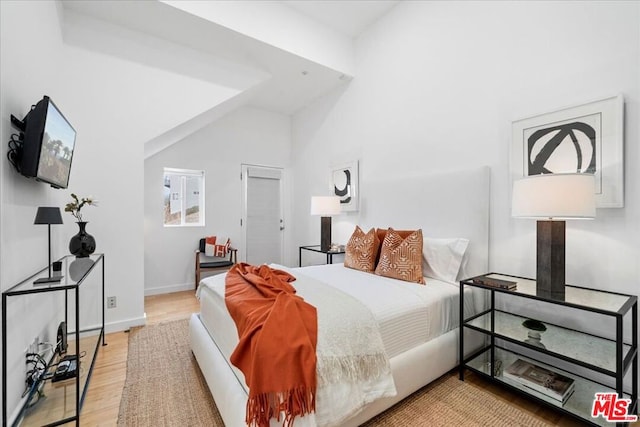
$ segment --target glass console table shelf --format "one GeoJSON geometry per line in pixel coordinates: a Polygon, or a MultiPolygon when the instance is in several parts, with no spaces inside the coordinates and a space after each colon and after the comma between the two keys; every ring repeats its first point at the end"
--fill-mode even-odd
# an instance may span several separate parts
{"type": "MultiPolygon", "coordinates": [[[[610,292],[602,291],[570,285],[565,285],[565,296],[564,300],[558,300],[541,296],[537,296],[536,280],[501,274],[492,273],[482,276],[485,277],[517,282],[517,289],[508,292],[509,293],[542,300],[566,306],[609,314],[623,312],[627,312],[636,299],[633,296],[610,292]]],[[[471,282],[473,278],[463,281],[467,285],[482,286],[471,282]]],[[[488,287],[484,287],[488,289],[495,289],[488,287]]]]}
{"type": "MultiPolygon", "coordinates": [[[[33,396],[33,406],[24,409],[24,413],[20,427],[35,427],[50,424],[55,420],[63,420],[68,419],[73,420],[76,412],[76,382],[74,378],[57,382],[45,381],[41,392],[43,396],[38,399],[38,394],[33,396]]],[[[81,393],[80,408],[87,388],[93,362],[99,349],[101,328],[96,328],[80,331],[80,352],[81,356],[79,386],[81,393]]],[[[75,341],[69,341],[70,350],[67,354],[75,354],[75,341]]],[[[49,371],[54,372],[53,366],[49,371]]]]}
{"type": "MultiPolygon", "coordinates": [[[[602,371],[610,375],[615,375],[615,359],[604,356],[615,354],[616,348],[616,341],[558,326],[545,322],[546,331],[542,332],[540,342],[551,353],[555,356],[571,359],[576,363],[595,370],[602,371]]],[[[501,338],[515,342],[538,349],[540,345],[527,343],[529,329],[522,325],[527,318],[497,310],[494,310],[494,332],[497,338],[501,338]]],[[[467,326],[489,333],[491,332],[491,313],[486,313],[481,316],[467,322],[467,326]]],[[[631,350],[631,346],[623,343],[623,357],[627,357],[631,350]]]]}
{"type": "MultiPolygon", "coordinates": [[[[553,406],[572,414],[576,417],[582,418],[591,413],[594,396],[596,392],[615,392],[615,389],[567,372],[530,358],[496,347],[495,352],[495,360],[500,361],[501,369],[493,376],[494,380],[508,387],[533,397],[540,402],[553,406]],[[562,406],[560,403],[549,403],[549,399],[543,394],[519,384],[504,377],[502,369],[514,362],[518,358],[560,373],[573,379],[576,383],[573,393],[562,406]]],[[[484,376],[490,376],[491,358],[491,352],[488,348],[486,351],[467,362],[467,368],[484,376]]],[[[589,420],[593,424],[603,426],[612,426],[603,417],[589,420]]],[[[624,398],[631,399],[629,393],[623,393],[624,398]]]]}
{"type": "Polygon", "coordinates": [[[591,418],[591,412],[596,393],[611,392],[631,401],[630,414],[638,414],[638,297],[634,296],[567,285],[564,299],[560,300],[536,294],[536,280],[501,274],[491,273],[481,277],[516,282],[516,289],[509,290],[488,286],[471,278],[460,281],[460,379],[464,380],[465,369],[468,369],[570,415],[589,425],[611,425],[603,417],[591,418]],[[564,404],[503,375],[505,369],[518,359],[523,360],[573,379],[575,384],[573,393],[564,404]],[[462,291],[468,287],[474,288],[473,297],[486,304],[477,314],[465,317],[463,307],[470,293],[462,291]],[[465,349],[465,331],[479,335],[484,344],[477,348],[465,349]],[[536,311],[535,319],[544,325],[542,332],[529,329],[522,324],[536,311]],[[576,329],[576,324],[584,326],[585,331],[576,329]],[[589,325],[590,321],[599,324],[600,328],[589,325]]]}
{"type": "Polygon", "coordinates": [[[36,279],[48,276],[48,268],[43,269],[2,293],[2,348],[3,426],[53,426],[71,423],[80,424],[80,413],[100,344],[106,345],[104,333],[105,318],[104,307],[105,271],[103,254],[94,254],[84,258],[76,258],[70,255],[62,258],[61,280],[56,282],[33,284],[36,279]],[[16,366],[25,366],[25,352],[20,343],[26,339],[22,330],[26,318],[31,328],[48,337],[51,349],[38,349],[43,361],[39,368],[45,368],[21,400],[25,384],[24,373],[15,374],[16,366]],[[77,356],[75,376],[52,383],[51,378],[61,356],[77,356]],[[61,355],[54,351],[56,344],[56,331],[62,319],[67,331],[67,351],[61,355]],[[35,310],[39,315],[33,315],[28,309],[35,310]]]}

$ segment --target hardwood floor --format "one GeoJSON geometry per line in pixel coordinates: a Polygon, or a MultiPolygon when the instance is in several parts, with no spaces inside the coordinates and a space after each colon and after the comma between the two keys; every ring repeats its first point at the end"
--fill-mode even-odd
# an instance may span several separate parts
{"type": "MultiPolygon", "coordinates": [[[[116,426],[120,400],[126,376],[126,364],[128,348],[128,333],[124,332],[107,334],[106,340],[108,345],[100,348],[81,415],[81,426],[116,426]]],[[[199,310],[199,304],[196,299],[193,290],[175,293],[145,297],[145,309],[148,325],[168,321],[186,318],[199,310]]],[[[552,425],[567,427],[583,425],[550,408],[541,405],[513,393],[478,376],[469,373],[464,379],[473,385],[492,392],[495,396],[552,425]]],[[[453,370],[449,375],[457,376],[457,370],[453,370]]]]}
{"type": "MultiPolygon", "coordinates": [[[[81,414],[81,426],[116,426],[120,401],[126,377],[126,363],[128,351],[128,332],[123,332],[107,334],[106,341],[108,345],[100,348],[81,414]]],[[[194,290],[174,293],[150,296],[145,298],[145,310],[147,318],[147,325],[163,322],[187,318],[194,312],[199,311],[199,303],[195,297],[194,290]]]]}

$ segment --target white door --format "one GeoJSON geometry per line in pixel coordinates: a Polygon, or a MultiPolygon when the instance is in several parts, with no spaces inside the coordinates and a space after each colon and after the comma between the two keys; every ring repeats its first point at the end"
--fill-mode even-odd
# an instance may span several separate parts
{"type": "Polygon", "coordinates": [[[282,264],[283,254],[284,221],[283,214],[283,170],[279,168],[247,165],[242,165],[243,195],[243,215],[242,224],[244,237],[245,259],[247,263],[255,265],[274,263],[282,264]]]}

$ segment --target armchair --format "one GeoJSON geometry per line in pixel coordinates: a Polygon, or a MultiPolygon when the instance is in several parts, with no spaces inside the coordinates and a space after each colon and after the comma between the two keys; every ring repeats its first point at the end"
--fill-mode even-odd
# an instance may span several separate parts
{"type": "Polygon", "coordinates": [[[237,263],[237,249],[230,247],[230,242],[227,240],[226,244],[228,256],[208,256],[206,253],[206,239],[202,238],[199,242],[199,248],[195,252],[195,288],[197,289],[200,281],[202,272],[211,272],[209,271],[223,272],[228,271],[233,265],[237,263]]]}

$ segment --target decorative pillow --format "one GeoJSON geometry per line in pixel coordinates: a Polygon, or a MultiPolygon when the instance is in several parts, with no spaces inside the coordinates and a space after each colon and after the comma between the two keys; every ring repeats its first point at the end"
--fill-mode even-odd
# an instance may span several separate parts
{"type": "Polygon", "coordinates": [[[380,258],[375,270],[375,274],[396,279],[423,284],[424,282],[422,271],[422,255],[423,237],[421,229],[414,231],[405,238],[402,238],[400,234],[391,228],[389,228],[382,243],[381,248],[380,258]]]}
{"type": "MultiPolygon", "coordinates": [[[[383,242],[389,229],[393,229],[391,228],[385,229],[381,228],[377,228],[376,231],[377,236],[381,243],[382,242],[383,242]]],[[[394,232],[398,234],[402,238],[404,239],[417,230],[395,230],[394,228],[394,232]]]]}
{"type": "Polygon", "coordinates": [[[204,250],[206,256],[225,257],[229,248],[230,244],[230,240],[229,238],[213,236],[205,237],[205,252],[204,250]]]}
{"type": "Polygon", "coordinates": [[[456,284],[459,272],[470,240],[462,238],[424,238],[422,252],[424,257],[423,270],[425,276],[451,283],[456,284]]]}
{"type": "MultiPolygon", "coordinates": [[[[381,243],[376,256],[376,266],[379,261],[382,248],[382,241],[383,243],[389,228],[385,229],[381,228],[377,228],[376,231],[377,236],[380,242],[381,243]]],[[[404,239],[416,231],[414,230],[393,230],[403,239],[404,239]]]]}
{"type": "Polygon", "coordinates": [[[373,228],[365,234],[359,226],[356,227],[346,246],[345,251],[344,266],[350,268],[367,272],[374,272],[376,259],[380,242],[373,228]]]}

